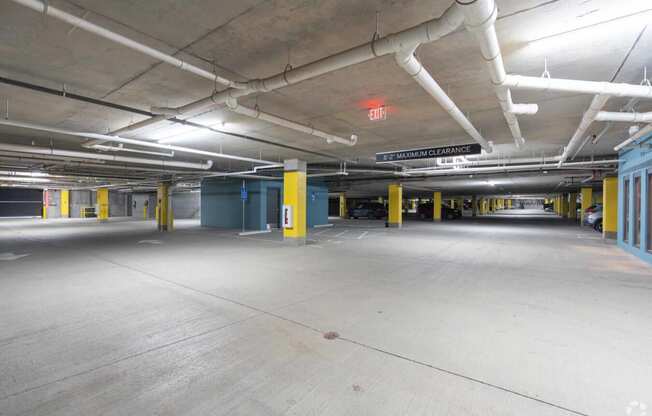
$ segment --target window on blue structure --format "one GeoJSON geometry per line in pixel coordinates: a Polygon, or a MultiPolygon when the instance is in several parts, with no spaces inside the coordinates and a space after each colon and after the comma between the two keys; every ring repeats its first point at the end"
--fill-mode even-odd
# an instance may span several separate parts
{"type": "Polygon", "coordinates": [[[623,242],[629,242],[629,179],[625,179],[623,187],[623,210],[624,212],[622,217],[623,219],[623,242]]]}
{"type": "Polygon", "coordinates": [[[634,235],[633,239],[636,247],[640,247],[640,240],[641,228],[640,230],[641,222],[641,176],[636,176],[634,179],[634,220],[635,222],[633,231],[634,235]]]}

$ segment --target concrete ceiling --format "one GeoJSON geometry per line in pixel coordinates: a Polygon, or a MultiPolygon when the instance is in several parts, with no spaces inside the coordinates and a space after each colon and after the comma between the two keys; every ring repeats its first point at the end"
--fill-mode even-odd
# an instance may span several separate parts
{"type": "MultiPolygon", "coordinates": [[[[287,64],[298,66],[369,41],[375,31],[377,10],[382,34],[392,33],[438,16],[451,4],[451,0],[220,0],[137,0],[52,0],[50,4],[101,25],[231,79],[244,80],[281,73],[287,64]]],[[[388,56],[265,94],[243,98],[241,103],[343,136],[357,134],[360,142],[354,147],[327,144],[313,137],[230,113],[218,107],[192,119],[199,122],[285,144],[333,154],[371,164],[375,152],[418,147],[471,142],[465,132],[388,56]],[[391,110],[387,120],[374,122],[368,120],[366,104],[371,100],[385,103],[391,110]]],[[[179,70],[6,0],[0,3],[0,75],[82,94],[146,110],[153,106],[180,106],[209,95],[216,89],[212,82],[179,70]]],[[[652,67],[652,28],[646,28],[652,14],[639,12],[652,8],[646,0],[552,0],[499,0],[498,33],[508,72],[539,77],[546,61],[552,77],[640,84],[645,66],[652,67]]],[[[557,155],[571,137],[592,97],[584,95],[514,91],[515,102],[536,102],[541,108],[537,115],[519,117],[527,143],[520,149],[516,149],[499,107],[476,43],[469,33],[461,29],[437,42],[419,47],[417,56],[475,125],[506,156],[557,155]]],[[[144,117],[0,84],[1,112],[9,102],[9,118],[86,131],[107,132],[138,121],[144,117]]],[[[175,144],[272,160],[297,157],[316,163],[324,158],[204,131],[189,131],[167,122],[134,132],[130,137],[146,139],[179,138],[175,144]]],[[[1,142],[51,144],[64,148],[79,148],[80,140],[0,126],[1,142]]],[[[613,146],[625,138],[628,125],[614,124],[597,144],[588,144],[579,156],[605,156],[613,154],[613,146]]],[[[560,181],[550,175],[539,183],[542,192],[560,181]]],[[[611,99],[606,109],[618,110],[627,100],[611,99]]],[[[237,164],[216,160],[216,169],[237,169],[237,164]]],[[[469,187],[458,179],[453,186],[461,192],[469,187]]],[[[652,110],[651,101],[639,103],[639,110],[652,110]]],[[[598,133],[605,124],[595,122],[590,131],[598,133]]],[[[521,183],[531,191],[538,186],[521,183]]]]}

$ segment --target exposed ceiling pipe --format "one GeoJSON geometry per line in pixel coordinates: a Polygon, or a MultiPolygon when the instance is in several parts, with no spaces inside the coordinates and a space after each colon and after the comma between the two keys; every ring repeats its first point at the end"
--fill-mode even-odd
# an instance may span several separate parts
{"type": "Polygon", "coordinates": [[[207,170],[211,168],[214,163],[210,160],[204,163],[199,163],[150,159],[127,157],[122,156],[84,152],[55,149],[51,148],[30,146],[0,143],[0,151],[59,156],[109,161],[116,162],[140,164],[153,165],[158,166],[162,168],[171,167],[202,170],[207,170]]]}
{"type": "MultiPolygon", "coordinates": [[[[136,174],[139,172],[155,172],[159,174],[165,174],[188,173],[188,171],[174,170],[167,169],[137,166],[131,166],[108,164],[104,163],[104,161],[98,160],[94,163],[84,159],[49,155],[45,157],[41,158],[36,153],[26,157],[24,153],[18,152],[0,151],[0,161],[5,160],[9,160],[13,162],[23,162],[21,168],[31,168],[35,165],[43,166],[46,165],[62,165],[64,169],[85,168],[114,169],[130,171],[131,174],[136,174]]],[[[96,174],[89,173],[88,176],[92,176],[96,174]]]]}
{"type": "Polygon", "coordinates": [[[128,152],[135,153],[144,154],[163,157],[174,157],[174,152],[159,152],[142,150],[129,148],[126,148],[121,145],[117,146],[110,146],[102,145],[96,144],[98,145],[93,145],[88,147],[90,148],[102,151],[117,152],[128,152]]]}
{"type": "MultiPolygon", "coordinates": [[[[268,165],[257,166],[250,170],[234,172],[222,172],[209,174],[201,176],[205,178],[212,177],[226,177],[248,175],[253,175],[257,174],[261,170],[272,169],[277,168],[281,168],[285,165],[277,163],[272,163],[268,165]]],[[[276,179],[282,179],[280,176],[276,179]]]]}
{"type": "Polygon", "coordinates": [[[424,90],[436,100],[439,104],[467,133],[471,138],[481,145],[484,150],[488,153],[492,153],[492,145],[484,138],[433,78],[414,55],[415,45],[405,50],[395,53],[395,59],[399,66],[405,70],[424,90]]]}
{"type": "Polygon", "coordinates": [[[480,45],[481,54],[487,65],[495,91],[505,119],[510,129],[516,146],[520,147],[525,141],[522,135],[516,114],[535,114],[539,107],[535,104],[517,104],[513,103],[510,90],[504,86],[506,77],[506,73],[500,48],[495,29],[495,22],[497,15],[497,9],[494,0],[456,0],[464,15],[464,22],[467,29],[474,34],[480,45]]]}
{"type": "Polygon", "coordinates": [[[24,6],[36,11],[65,22],[75,27],[97,35],[108,40],[144,54],[163,62],[199,76],[224,85],[235,88],[244,88],[245,84],[234,82],[198,67],[187,62],[112,31],[98,25],[49,5],[47,1],[39,0],[12,0],[13,2],[24,6]]]}
{"type": "Polygon", "coordinates": [[[320,138],[325,139],[327,143],[338,143],[352,146],[356,144],[358,137],[355,135],[351,135],[350,138],[344,138],[318,130],[308,126],[294,122],[278,116],[263,112],[257,109],[250,109],[239,104],[236,99],[228,99],[226,102],[226,108],[238,114],[244,115],[251,118],[258,119],[290,129],[320,138]]]}
{"type": "MultiPolygon", "coordinates": [[[[396,175],[403,176],[412,176],[415,174],[431,176],[450,175],[464,175],[472,173],[490,173],[501,172],[510,173],[508,172],[535,170],[549,169],[550,170],[558,168],[558,165],[542,163],[543,164],[510,165],[487,167],[458,168],[448,169],[418,170],[408,170],[401,172],[396,172],[396,175]]],[[[564,165],[567,167],[585,167],[602,165],[617,164],[619,159],[612,160],[589,161],[579,162],[570,162],[564,165]]]]}
{"type": "Polygon", "coordinates": [[[71,136],[96,139],[153,148],[164,149],[170,151],[175,151],[209,157],[228,159],[261,164],[273,164],[274,162],[258,159],[249,158],[221,153],[205,151],[192,148],[178,146],[165,144],[160,144],[155,142],[124,138],[116,136],[94,133],[78,132],[26,122],[22,122],[0,119],[0,125],[10,126],[43,131],[71,136]]]}
{"type": "Polygon", "coordinates": [[[652,134],[652,124],[648,124],[648,125],[639,130],[639,131],[631,136],[626,140],[614,147],[614,151],[618,152],[627,146],[639,139],[648,135],[652,134]]]}
{"type": "MultiPolygon", "coordinates": [[[[441,168],[460,167],[488,166],[495,165],[510,166],[510,164],[529,163],[538,163],[545,164],[545,162],[553,162],[557,161],[562,157],[558,156],[552,156],[554,157],[540,158],[535,157],[531,158],[512,158],[490,159],[474,160],[462,162],[443,163],[441,168]]],[[[419,171],[438,170],[431,167],[425,167],[423,168],[413,168],[409,171],[419,171]]]]}
{"type": "MultiPolygon", "coordinates": [[[[38,85],[12,79],[0,77],[0,82],[5,84],[27,89],[51,95],[88,103],[100,106],[119,110],[135,114],[151,117],[155,116],[154,113],[136,108],[118,104],[60,90],[45,87],[38,85]]],[[[340,160],[338,156],[322,152],[313,151],[268,140],[237,133],[216,129],[210,126],[185,120],[175,118],[171,118],[167,120],[176,124],[180,124],[198,128],[225,135],[277,147],[296,151],[317,156],[333,159],[340,160]]],[[[95,140],[88,143],[88,147],[104,142],[95,140]]],[[[81,145],[85,147],[86,143],[81,145]]]]}
{"type": "Polygon", "coordinates": [[[643,98],[652,99],[652,86],[622,83],[600,82],[550,78],[546,77],[536,77],[516,75],[507,75],[505,80],[504,85],[510,88],[543,91],[552,91],[589,94],[622,97],[643,98]]]}
{"type": "Polygon", "coordinates": [[[648,123],[652,122],[652,112],[641,113],[631,112],[613,112],[599,111],[594,120],[601,121],[626,122],[637,123],[648,123]]]}
{"type": "MultiPolygon", "coordinates": [[[[391,54],[414,45],[432,42],[437,40],[453,31],[459,26],[462,16],[460,8],[454,4],[446,10],[442,16],[420,24],[394,34],[389,35],[298,67],[287,70],[267,78],[248,81],[246,88],[240,89],[231,88],[215,93],[211,96],[196,101],[175,109],[185,117],[190,117],[214,106],[224,104],[229,99],[237,99],[258,92],[268,92],[307,80],[382,56],[391,54]]],[[[152,118],[135,123],[118,130],[113,133],[122,133],[139,129],[166,120],[170,115],[159,115],[152,118]]]]}
{"type": "Polygon", "coordinates": [[[583,137],[586,132],[598,113],[604,106],[610,97],[607,95],[597,94],[593,99],[589,107],[583,116],[579,126],[571,138],[568,144],[565,148],[558,163],[560,168],[565,163],[568,158],[576,149],[581,143],[583,137]]]}

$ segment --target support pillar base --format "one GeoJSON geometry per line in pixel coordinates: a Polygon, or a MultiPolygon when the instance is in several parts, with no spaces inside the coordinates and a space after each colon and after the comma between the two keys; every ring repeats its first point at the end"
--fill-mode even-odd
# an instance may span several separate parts
{"type": "Polygon", "coordinates": [[[603,239],[613,239],[613,240],[617,239],[617,232],[611,231],[604,231],[603,234],[603,239]]]}
{"type": "Polygon", "coordinates": [[[386,227],[391,228],[401,228],[402,226],[402,224],[400,223],[388,223],[390,222],[386,223],[386,227]]]}
{"type": "Polygon", "coordinates": [[[283,240],[284,243],[289,246],[302,246],[306,245],[306,238],[304,237],[289,237],[285,236],[283,240]]]}

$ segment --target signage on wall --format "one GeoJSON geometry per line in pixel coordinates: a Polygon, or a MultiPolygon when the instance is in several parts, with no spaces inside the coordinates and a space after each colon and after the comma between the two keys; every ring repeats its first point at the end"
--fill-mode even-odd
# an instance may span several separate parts
{"type": "Polygon", "coordinates": [[[481,145],[476,143],[466,144],[440,147],[428,148],[412,149],[389,152],[376,153],[376,163],[395,162],[410,160],[427,159],[458,156],[480,154],[482,149],[481,145]]]}
{"type": "Polygon", "coordinates": [[[368,109],[368,117],[370,121],[375,121],[386,120],[387,116],[387,110],[385,106],[379,106],[372,108],[368,109]]]}
{"type": "Polygon", "coordinates": [[[245,200],[246,202],[248,198],[248,194],[246,189],[243,185],[240,190],[241,199],[244,203],[245,200]]]}
{"type": "Polygon", "coordinates": [[[283,221],[283,225],[282,223],[283,228],[292,228],[293,226],[293,215],[292,205],[283,205],[283,215],[282,219],[283,221]]]}

